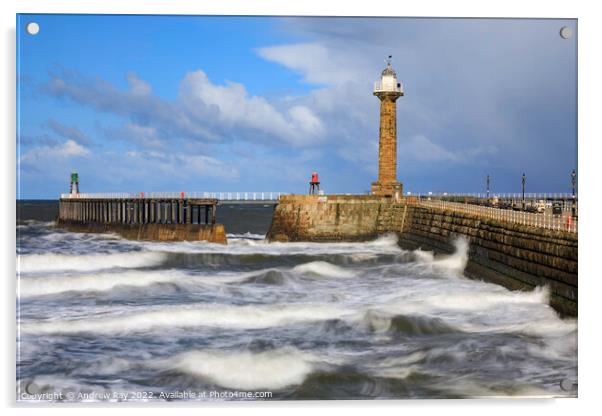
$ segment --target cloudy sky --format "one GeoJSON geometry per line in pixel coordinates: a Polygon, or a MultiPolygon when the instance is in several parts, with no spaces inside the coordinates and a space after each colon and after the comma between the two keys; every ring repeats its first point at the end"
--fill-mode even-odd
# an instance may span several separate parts
{"type": "Polygon", "coordinates": [[[570,171],[577,166],[576,35],[569,39],[559,37],[560,27],[567,26],[577,31],[575,20],[206,17],[166,16],[21,15],[18,20],[18,197],[23,198],[53,198],[68,190],[69,172],[79,171],[81,192],[226,191],[261,191],[306,192],[311,172],[317,170],[327,193],[365,193],[377,175],[379,101],[371,92],[388,55],[393,55],[393,64],[407,94],[398,100],[398,176],[406,191],[484,192],[486,174],[491,174],[493,192],[519,192],[522,172],[527,174],[527,192],[570,192],[570,171]],[[40,24],[40,32],[33,37],[24,31],[31,20],[40,24]]]}

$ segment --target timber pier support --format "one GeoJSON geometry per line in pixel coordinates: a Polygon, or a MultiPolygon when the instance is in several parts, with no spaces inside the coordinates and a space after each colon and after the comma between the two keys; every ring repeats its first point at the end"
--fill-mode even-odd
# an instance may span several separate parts
{"type": "Polygon", "coordinates": [[[224,226],[216,223],[216,215],[217,199],[209,198],[187,198],[182,193],[180,198],[165,198],[145,197],[142,192],[138,197],[108,197],[92,194],[63,194],[60,199],[58,225],[73,231],[94,232],[115,232],[129,239],[172,241],[206,240],[211,242],[226,243],[224,226]]]}

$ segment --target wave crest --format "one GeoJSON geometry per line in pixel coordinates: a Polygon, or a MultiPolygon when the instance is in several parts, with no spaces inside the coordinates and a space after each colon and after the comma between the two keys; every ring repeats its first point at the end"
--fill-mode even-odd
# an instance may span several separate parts
{"type": "Polygon", "coordinates": [[[309,373],[313,371],[318,360],[316,356],[291,347],[260,352],[251,352],[247,351],[237,352],[209,351],[188,351],[158,363],[160,367],[170,370],[174,370],[202,378],[226,388],[245,390],[249,391],[257,389],[276,390],[295,385],[301,384],[309,373]]]}
{"type": "Polygon", "coordinates": [[[19,272],[25,273],[55,271],[67,271],[71,270],[80,271],[89,271],[116,268],[128,268],[151,267],[161,264],[166,258],[166,254],[159,252],[129,252],[124,253],[88,254],[60,254],[56,253],[36,254],[26,254],[17,256],[17,268],[19,272]]]}
{"type": "Polygon", "coordinates": [[[345,269],[328,262],[322,261],[314,261],[308,263],[302,264],[294,267],[293,272],[308,274],[312,274],[327,277],[332,277],[349,278],[357,276],[352,270],[345,269]]]}
{"type": "Polygon", "coordinates": [[[155,310],[94,319],[61,320],[41,321],[21,324],[21,331],[35,333],[119,333],[142,332],[156,329],[196,327],[207,327],[249,329],[259,329],[340,318],[350,313],[348,310],[333,306],[321,305],[269,304],[271,305],[248,305],[242,306],[220,305],[206,305],[190,307],[163,307],[155,310]]]}

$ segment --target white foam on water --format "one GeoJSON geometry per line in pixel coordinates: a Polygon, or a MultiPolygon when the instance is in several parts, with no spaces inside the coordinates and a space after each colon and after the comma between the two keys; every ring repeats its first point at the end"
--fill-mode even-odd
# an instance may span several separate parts
{"type": "Polygon", "coordinates": [[[54,253],[38,254],[26,254],[17,256],[18,271],[22,273],[71,270],[84,271],[89,271],[116,268],[134,268],[154,266],[161,264],[166,259],[166,254],[158,252],[122,252],[120,253],[70,255],[54,253]]]}
{"type": "Polygon", "coordinates": [[[457,275],[462,275],[468,261],[469,243],[466,237],[461,236],[455,239],[453,243],[455,250],[452,255],[434,259],[433,265],[436,267],[445,269],[453,272],[457,275]]]}
{"type": "Polygon", "coordinates": [[[380,377],[398,379],[405,379],[413,373],[421,371],[422,369],[418,363],[426,358],[426,354],[420,350],[412,353],[398,357],[388,357],[384,359],[366,363],[365,364],[369,372],[374,375],[380,377]]]}
{"type": "Polygon", "coordinates": [[[306,274],[312,274],[326,277],[343,278],[351,278],[356,276],[356,273],[354,271],[337,266],[328,262],[322,261],[315,261],[295,266],[292,270],[294,272],[306,274]]]}
{"type": "Polygon", "coordinates": [[[537,287],[531,291],[511,291],[499,286],[491,284],[485,284],[480,289],[477,287],[471,287],[472,290],[460,290],[428,295],[422,300],[428,308],[439,308],[459,310],[469,310],[474,311],[498,308],[505,304],[548,304],[550,295],[549,288],[543,286],[537,287]]]}
{"type": "Polygon", "coordinates": [[[455,249],[453,254],[449,255],[441,255],[435,256],[432,251],[414,250],[413,253],[418,265],[425,265],[429,267],[429,269],[445,276],[456,277],[461,277],[468,261],[469,245],[468,239],[463,236],[455,238],[452,243],[455,249]]]}
{"type": "Polygon", "coordinates": [[[265,239],[265,234],[256,234],[249,232],[245,232],[247,233],[240,234],[236,234],[228,233],[227,236],[228,239],[238,239],[243,240],[241,239],[253,240],[257,240],[261,241],[265,239]]]}
{"type": "Polygon", "coordinates": [[[207,327],[249,329],[259,329],[340,318],[353,312],[336,306],[304,304],[300,305],[292,304],[249,305],[241,306],[204,304],[200,306],[161,307],[154,310],[136,313],[123,313],[102,318],[90,319],[62,320],[55,320],[31,322],[25,322],[20,325],[21,331],[25,333],[77,333],[82,332],[105,333],[118,333],[141,332],[157,329],[162,329],[194,327],[207,327]]]}
{"type": "Polygon", "coordinates": [[[55,225],[55,221],[43,221],[31,219],[27,219],[29,220],[22,220],[23,224],[17,226],[17,227],[21,227],[25,226],[25,227],[29,226],[44,227],[50,227],[55,225]]]}
{"type": "Polygon", "coordinates": [[[404,251],[397,244],[397,237],[393,234],[380,237],[373,241],[348,243],[341,242],[335,243],[287,242],[288,243],[270,242],[264,239],[240,238],[230,238],[227,245],[204,242],[180,242],[168,243],[146,242],[131,242],[135,245],[141,246],[150,251],[172,252],[193,254],[198,253],[226,254],[235,255],[261,254],[268,255],[296,255],[300,254],[309,255],[347,254],[360,253],[384,254],[389,253],[397,254],[404,251]]]}
{"type": "Polygon", "coordinates": [[[119,273],[100,273],[81,276],[67,276],[33,277],[21,278],[19,282],[19,293],[21,297],[29,297],[49,295],[74,291],[78,292],[91,291],[109,291],[119,286],[123,286],[143,287],[158,283],[175,282],[191,278],[186,273],[172,270],[164,270],[162,271],[143,272],[141,271],[126,271],[119,273]]]}
{"type": "Polygon", "coordinates": [[[564,394],[553,393],[538,387],[518,382],[513,382],[511,386],[507,385],[500,381],[491,385],[486,385],[481,381],[477,379],[472,379],[470,375],[456,377],[450,381],[449,377],[445,382],[436,382],[431,386],[438,388],[447,393],[457,395],[465,398],[496,399],[511,398],[515,397],[524,398],[548,398],[564,396],[564,394]]]}
{"type": "Polygon", "coordinates": [[[431,251],[425,251],[421,249],[417,249],[413,251],[414,256],[417,262],[422,263],[430,263],[434,261],[434,253],[431,251]]]}
{"type": "Polygon", "coordinates": [[[388,233],[378,237],[374,240],[366,242],[365,244],[375,247],[397,247],[398,241],[398,236],[394,233],[388,233]]]}
{"type": "Polygon", "coordinates": [[[290,386],[301,384],[305,379],[315,368],[319,361],[318,356],[290,347],[280,349],[258,352],[241,351],[235,352],[228,352],[209,350],[188,351],[157,363],[160,368],[174,370],[198,377],[226,388],[237,389],[249,391],[260,389],[277,390],[290,386]]]}
{"type": "Polygon", "coordinates": [[[355,262],[360,262],[369,260],[373,260],[378,258],[378,254],[374,253],[363,253],[359,252],[361,253],[353,253],[349,255],[350,259],[355,262]]]}
{"type": "MultiPolygon", "coordinates": [[[[560,319],[557,314],[548,304],[550,294],[548,287],[537,287],[531,291],[511,291],[497,285],[467,280],[462,286],[451,285],[447,292],[440,286],[433,288],[438,292],[432,293],[426,289],[423,294],[416,293],[411,296],[403,295],[383,300],[374,306],[374,311],[392,315],[416,315],[433,318],[440,318],[444,323],[464,332],[479,333],[521,333],[544,337],[555,337],[568,335],[577,330],[577,321],[570,319],[560,319]]],[[[385,316],[381,319],[375,318],[370,320],[376,331],[387,331],[389,323],[385,316]]],[[[364,315],[356,315],[355,320],[366,319],[364,315]]]]}

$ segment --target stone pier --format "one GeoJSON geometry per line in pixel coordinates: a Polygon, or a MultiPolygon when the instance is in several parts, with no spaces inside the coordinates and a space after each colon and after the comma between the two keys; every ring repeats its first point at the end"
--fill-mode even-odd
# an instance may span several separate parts
{"type": "Polygon", "coordinates": [[[272,241],[359,241],[373,239],[382,234],[393,233],[398,235],[400,247],[412,250],[418,248],[443,253],[451,253],[454,249],[453,240],[459,236],[467,237],[469,244],[469,258],[465,272],[466,276],[499,284],[513,290],[531,290],[537,286],[547,286],[551,292],[550,305],[564,315],[577,316],[578,272],[578,239],[576,233],[549,229],[497,220],[465,212],[459,212],[425,205],[413,198],[402,198],[396,202],[390,198],[375,196],[308,196],[292,195],[282,197],[274,212],[272,223],[267,238],[272,241]]]}

